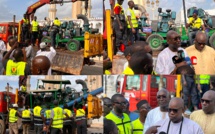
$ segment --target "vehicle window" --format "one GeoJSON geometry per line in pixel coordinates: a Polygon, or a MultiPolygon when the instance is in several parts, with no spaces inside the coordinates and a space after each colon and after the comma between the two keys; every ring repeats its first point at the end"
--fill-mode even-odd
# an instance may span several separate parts
{"type": "Polygon", "coordinates": [[[127,80],[126,78],[127,84],[126,82],[127,86],[126,84],[126,90],[133,90],[131,89],[139,90],[140,88],[140,76],[138,75],[134,75],[132,76],[127,76],[127,80]]]}
{"type": "Polygon", "coordinates": [[[14,27],[13,26],[9,26],[8,32],[10,33],[8,34],[13,34],[13,30],[14,30],[14,34],[17,34],[17,27],[12,28],[14,27]]]}
{"type": "Polygon", "coordinates": [[[159,88],[159,85],[162,84],[162,88],[166,88],[166,83],[167,85],[166,78],[164,77],[162,77],[162,82],[160,76],[151,76],[151,87],[154,88],[159,88]]]}
{"type": "Polygon", "coordinates": [[[147,87],[148,78],[147,75],[144,75],[143,80],[143,85],[142,83],[143,87],[142,90],[145,91],[146,91],[147,87]]]}
{"type": "Polygon", "coordinates": [[[5,34],[6,32],[6,26],[0,26],[0,34],[5,34]]]}

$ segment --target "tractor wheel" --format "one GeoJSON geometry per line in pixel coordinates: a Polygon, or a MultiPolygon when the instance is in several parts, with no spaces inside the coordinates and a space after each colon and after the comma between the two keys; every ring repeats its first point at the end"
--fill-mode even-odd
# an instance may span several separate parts
{"type": "Polygon", "coordinates": [[[5,124],[3,120],[1,118],[0,120],[0,134],[4,134],[6,129],[5,128],[5,124]]]}
{"type": "Polygon", "coordinates": [[[50,43],[51,41],[51,37],[49,36],[44,36],[41,40],[41,42],[50,43]]]}
{"type": "Polygon", "coordinates": [[[147,39],[146,43],[147,41],[152,49],[153,50],[161,50],[163,47],[162,42],[163,44],[163,40],[164,40],[162,36],[158,34],[151,34],[147,39]]]}
{"type": "Polygon", "coordinates": [[[76,40],[72,40],[74,39],[70,40],[69,40],[66,45],[67,49],[71,51],[78,51],[80,48],[80,42],[76,40]]]}
{"type": "Polygon", "coordinates": [[[215,33],[213,33],[211,37],[209,39],[209,43],[211,47],[215,48],[215,33]]]}

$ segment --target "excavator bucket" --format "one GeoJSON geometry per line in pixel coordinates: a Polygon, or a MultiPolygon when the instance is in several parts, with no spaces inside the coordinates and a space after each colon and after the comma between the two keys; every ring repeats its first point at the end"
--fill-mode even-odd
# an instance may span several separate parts
{"type": "Polygon", "coordinates": [[[57,52],[56,56],[53,59],[53,61],[51,67],[53,71],[61,72],[62,74],[62,72],[67,74],[71,74],[80,75],[83,67],[84,58],[83,53],[83,51],[73,52],[65,52],[61,51],[63,52],[57,52]]]}

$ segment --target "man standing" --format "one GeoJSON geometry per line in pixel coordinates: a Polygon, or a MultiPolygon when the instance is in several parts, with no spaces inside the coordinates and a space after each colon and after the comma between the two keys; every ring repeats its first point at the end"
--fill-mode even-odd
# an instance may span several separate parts
{"type": "Polygon", "coordinates": [[[204,134],[214,134],[215,132],[215,127],[214,129],[215,123],[215,91],[211,90],[210,90],[206,92],[203,96],[201,100],[202,106],[202,110],[195,111],[190,115],[190,119],[194,121],[199,124],[204,132],[204,134]]]}
{"type": "Polygon", "coordinates": [[[181,45],[181,38],[179,34],[177,32],[170,30],[167,34],[167,39],[168,47],[161,51],[158,56],[156,65],[156,69],[155,70],[157,74],[175,74],[176,69],[179,65],[185,63],[183,62],[175,65],[172,60],[173,57],[178,54],[178,50],[182,50],[184,53],[185,57],[187,57],[187,55],[184,49],[180,47],[181,45]]]}
{"type": "Polygon", "coordinates": [[[122,112],[125,111],[126,105],[126,101],[123,95],[119,94],[116,94],[112,96],[111,100],[113,105],[113,109],[109,114],[104,117],[107,119],[109,119],[113,121],[117,126],[119,133],[126,134],[131,134],[131,125],[129,116],[125,113],[122,112]]]}
{"type": "Polygon", "coordinates": [[[128,26],[127,24],[128,30],[128,34],[129,38],[128,36],[130,43],[131,41],[131,46],[134,42],[135,41],[139,40],[138,22],[136,18],[136,16],[133,9],[134,7],[134,3],[133,1],[129,1],[128,4],[129,7],[127,11],[127,22],[128,26]]]}
{"type": "Polygon", "coordinates": [[[23,17],[23,18],[21,21],[22,28],[21,26],[22,30],[22,34],[20,35],[22,35],[21,40],[23,43],[28,37],[29,39],[29,24],[30,24],[26,14],[24,14],[23,17]]]}
{"type": "Polygon", "coordinates": [[[37,18],[38,17],[34,16],[34,20],[33,20],[31,25],[32,37],[32,42],[33,46],[35,46],[36,40],[37,38],[38,40],[38,36],[39,32],[38,34],[39,28],[39,23],[37,22],[37,18]]]}
{"type": "Polygon", "coordinates": [[[201,32],[196,33],[195,44],[185,49],[188,55],[191,59],[192,63],[193,61],[193,66],[196,74],[208,74],[210,75],[215,74],[215,50],[212,48],[206,45],[207,43],[207,39],[205,33],[201,32]]]}
{"type": "Polygon", "coordinates": [[[169,118],[162,120],[161,120],[154,124],[154,126],[150,127],[146,132],[145,134],[159,133],[174,134],[204,134],[200,126],[195,122],[189,119],[182,116],[182,115],[184,111],[184,106],[183,99],[179,98],[172,98],[169,104],[169,107],[168,112],[169,118]]]}
{"type": "Polygon", "coordinates": [[[64,112],[68,114],[67,115],[70,117],[68,118],[66,118],[65,114],[63,117],[63,134],[67,134],[67,130],[68,132],[68,134],[72,134],[73,130],[72,130],[74,125],[73,122],[73,115],[71,111],[71,110],[68,109],[68,105],[66,104],[64,104],[64,112]]]}
{"type": "Polygon", "coordinates": [[[31,121],[31,112],[28,105],[26,105],[25,108],[26,109],[22,111],[22,116],[23,130],[23,134],[29,134],[30,127],[31,121]]]}
{"type": "Polygon", "coordinates": [[[197,88],[201,94],[201,98],[202,97],[204,93],[210,89],[210,75],[204,74],[200,74],[202,75],[196,75],[196,82],[197,88]]]}
{"type": "MultiPolygon", "coordinates": [[[[48,50],[48,44],[44,43],[46,42],[41,42],[40,45],[40,50],[36,53],[36,57],[39,56],[46,56],[50,61],[52,63],[54,56],[55,58],[56,52],[56,51],[53,46],[50,46],[50,50],[48,50]]],[[[49,68],[48,75],[51,75],[51,68],[49,68]]]]}
{"type": "Polygon", "coordinates": [[[188,24],[186,24],[187,29],[189,27],[190,27],[189,36],[189,41],[190,45],[193,45],[193,42],[197,32],[201,29],[199,28],[203,28],[201,30],[205,31],[204,23],[203,23],[202,19],[198,17],[198,10],[194,10],[193,15],[193,16],[189,18],[188,24]]]}
{"type": "Polygon", "coordinates": [[[14,134],[12,133],[17,134],[18,134],[18,125],[17,120],[18,122],[18,117],[22,117],[21,116],[17,110],[18,109],[18,105],[17,104],[13,104],[13,106],[10,110],[8,114],[7,121],[8,122],[9,120],[9,134],[14,134]]]}
{"type": "Polygon", "coordinates": [[[145,121],[144,130],[143,134],[145,134],[146,130],[150,127],[154,125],[157,121],[167,119],[165,118],[169,118],[168,115],[168,107],[170,99],[170,95],[169,93],[166,89],[162,89],[157,92],[157,101],[159,106],[158,107],[153,109],[148,113],[145,121]]]}
{"type": "Polygon", "coordinates": [[[61,24],[60,19],[59,21],[57,17],[56,17],[53,23],[51,31],[51,36],[50,34],[51,38],[51,46],[55,48],[56,46],[55,47],[56,43],[56,35],[59,31],[60,26],[61,24]]]}
{"type": "Polygon", "coordinates": [[[36,105],[33,110],[34,124],[35,133],[37,134],[41,134],[43,129],[43,124],[45,124],[45,122],[42,108],[41,105],[40,107],[41,103],[39,100],[37,103],[37,107],[36,105]]]}

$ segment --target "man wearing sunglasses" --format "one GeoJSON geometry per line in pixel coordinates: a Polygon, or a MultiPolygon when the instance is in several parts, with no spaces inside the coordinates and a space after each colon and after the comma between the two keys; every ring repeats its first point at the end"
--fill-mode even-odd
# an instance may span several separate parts
{"type": "Polygon", "coordinates": [[[103,107],[104,111],[103,110],[103,114],[104,118],[107,114],[109,114],[113,107],[112,108],[112,103],[110,98],[106,97],[104,98],[103,99],[103,105],[104,103],[103,107]]]}
{"type": "Polygon", "coordinates": [[[162,120],[168,118],[169,118],[168,115],[168,107],[170,99],[170,95],[168,91],[169,90],[163,89],[162,89],[157,92],[157,101],[159,106],[155,108],[150,111],[149,112],[147,115],[146,120],[144,126],[144,130],[143,134],[145,134],[146,130],[160,120],[162,120]]]}
{"type": "Polygon", "coordinates": [[[167,34],[167,41],[168,47],[161,51],[158,56],[157,59],[156,66],[155,70],[157,74],[175,74],[175,72],[178,66],[179,67],[183,65],[186,65],[186,62],[183,62],[175,64],[173,63],[172,58],[177,55],[178,55],[178,51],[181,50],[184,52],[185,57],[188,57],[186,52],[183,48],[179,47],[181,46],[181,39],[180,35],[176,32],[172,30],[169,30],[167,34]]]}
{"type": "Polygon", "coordinates": [[[169,104],[168,112],[169,120],[168,118],[163,120],[161,120],[154,124],[154,126],[150,127],[146,132],[145,134],[149,134],[156,133],[161,134],[159,133],[166,134],[204,134],[200,126],[195,122],[189,119],[182,116],[184,111],[184,104],[183,99],[179,98],[172,98],[169,104]]]}
{"type": "Polygon", "coordinates": [[[127,103],[123,95],[119,94],[116,94],[112,96],[111,100],[113,105],[113,109],[109,114],[104,117],[107,119],[109,119],[113,121],[117,126],[118,130],[120,134],[131,134],[131,125],[129,116],[125,113],[122,112],[125,111],[126,105],[127,103]]]}
{"type": "Polygon", "coordinates": [[[206,92],[203,96],[201,100],[202,108],[202,110],[195,111],[190,115],[190,119],[196,122],[200,125],[203,130],[205,134],[215,134],[215,127],[214,129],[215,125],[215,91],[211,90],[210,90],[206,92]]]}
{"type": "Polygon", "coordinates": [[[215,50],[212,48],[206,45],[207,43],[207,38],[205,34],[206,33],[200,32],[199,31],[196,35],[195,41],[194,45],[191,46],[186,48],[187,53],[191,59],[194,69],[196,74],[215,74],[215,50]]]}

